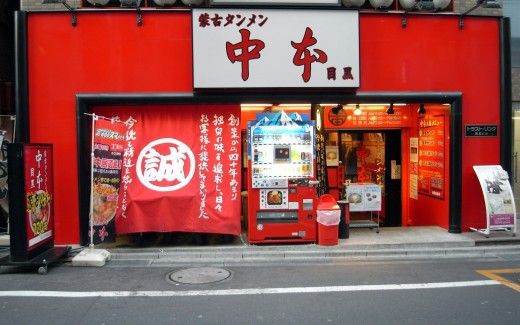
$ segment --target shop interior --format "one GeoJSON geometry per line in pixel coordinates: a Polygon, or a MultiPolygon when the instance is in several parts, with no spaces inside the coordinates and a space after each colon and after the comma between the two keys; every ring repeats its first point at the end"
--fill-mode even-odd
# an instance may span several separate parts
{"type": "MultiPolygon", "coordinates": [[[[381,190],[381,208],[376,211],[350,211],[351,225],[373,228],[376,223],[378,227],[422,226],[435,225],[447,228],[449,211],[449,156],[450,104],[416,103],[351,104],[328,103],[316,105],[290,104],[292,105],[258,104],[242,105],[242,120],[245,134],[247,120],[254,120],[254,114],[283,111],[289,114],[293,112],[312,115],[317,125],[317,140],[322,136],[323,142],[316,140],[315,171],[314,177],[320,182],[319,188],[326,193],[332,194],[337,201],[361,199],[355,196],[347,197],[347,190],[350,186],[358,184],[376,184],[381,190]],[[320,177],[319,169],[323,167],[326,173],[320,177]]],[[[247,149],[247,136],[244,137],[243,190],[244,197],[252,192],[247,188],[248,167],[246,163],[247,149]]],[[[249,211],[243,206],[243,215],[249,211]]],[[[247,222],[242,226],[247,228],[247,222]]]]}

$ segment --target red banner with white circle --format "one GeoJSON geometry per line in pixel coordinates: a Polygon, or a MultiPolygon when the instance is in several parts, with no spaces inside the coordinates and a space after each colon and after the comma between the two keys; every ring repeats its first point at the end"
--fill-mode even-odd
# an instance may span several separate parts
{"type": "Polygon", "coordinates": [[[119,116],[122,121],[127,121],[121,183],[116,221],[116,233],[152,232],[168,232],[175,231],[229,234],[240,235],[240,192],[241,152],[240,129],[240,106],[210,106],[196,105],[190,106],[172,105],[132,108],[128,107],[97,111],[107,116],[119,116]]]}

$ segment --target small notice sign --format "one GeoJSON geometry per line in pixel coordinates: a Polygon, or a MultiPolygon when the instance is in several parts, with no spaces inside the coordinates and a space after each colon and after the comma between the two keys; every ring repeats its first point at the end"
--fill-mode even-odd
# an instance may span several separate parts
{"type": "Polygon", "coordinates": [[[498,126],[496,125],[465,125],[465,136],[468,137],[495,137],[497,136],[498,126]]]}

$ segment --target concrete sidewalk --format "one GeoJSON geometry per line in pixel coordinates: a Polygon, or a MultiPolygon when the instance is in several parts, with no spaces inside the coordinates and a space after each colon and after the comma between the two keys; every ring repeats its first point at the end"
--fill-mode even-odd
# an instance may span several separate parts
{"type": "Polygon", "coordinates": [[[153,266],[157,267],[174,266],[196,266],[209,265],[214,266],[283,264],[314,263],[343,263],[356,260],[395,259],[484,257],[489,258],[520,257],[520,233],[514,237],[509,233],[493,233],[489,239],[478,233],[451,234],[441,227],[401,227],[397,228],[380,228],[380,233],[369,229],[351,229],[349,239],[340,239],[337,246],[322,246],[315,244],[287,244],[249,245],[243,236],[236,241],[227,245],[191,246],[160,246],[137,248],[131,247],[127,248],[107,247],[113,256],[107,266],[120,267],[132,267],[153,266]]]}

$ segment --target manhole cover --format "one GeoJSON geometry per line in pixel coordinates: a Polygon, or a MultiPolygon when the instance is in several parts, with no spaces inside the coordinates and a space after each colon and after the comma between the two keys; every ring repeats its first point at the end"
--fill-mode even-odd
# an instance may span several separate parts
{"type": "Polygon", "coordinates": [[[226,279],[231,275],[230,271],[221,268],[205,267],[199,267],[197,268],[190,268],[177,271],[170,273],[168,277],[170,280],[178,283],[189,284],[203,284],[217,282],[226,279]]]}

